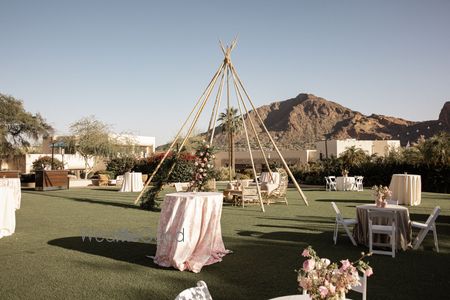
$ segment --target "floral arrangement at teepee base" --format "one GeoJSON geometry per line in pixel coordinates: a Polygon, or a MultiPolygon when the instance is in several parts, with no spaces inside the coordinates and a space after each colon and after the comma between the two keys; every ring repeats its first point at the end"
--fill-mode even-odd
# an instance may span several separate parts
{"type": "Polygon", "coordinates": [[[386,200],[391,198],[392,194],[392,193],[387,186],[378,185],[380,186],[378,186],[376,185],[372,187],[373,193],[373,195],[375,199],[375,203],[377,207],[385,207],[387,203],[386,200]]]}
{"type": "Polygon", "coordinates": [[[204,191],[208,191],[208,180],[212,179],[213,167],[213,162],[212,162],[215,157],[213,153],[213,148],[204,141],[202,143],[196,151],[195,168],[192,181],[190,183],[189,191],[200,192],[204,191]]]}
{"type": "Polygon", "coordinates": [[[372,268],[365,262],[361,260],[372,253],[366,254],[363,251],[361,258],[351,263],[348,259],[340,260],[340,266],[336,263],[331,263],[329,259],[319,257],[310,245],[302,251],[302,256],[308,258],[304,262],[302,267],[298,272],[298,279],[299,286],[309,294],[312,300],[324,299],[327,300],[337,300],[344,299],[347,292],[353,287],[361,285],[358,272],[365,273],[367,277],[373,274],[372,268]]]}

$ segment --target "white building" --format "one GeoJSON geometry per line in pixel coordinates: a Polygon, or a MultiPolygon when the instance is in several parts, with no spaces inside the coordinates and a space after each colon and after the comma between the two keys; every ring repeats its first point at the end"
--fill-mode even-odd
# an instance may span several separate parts
{"type": "Polygon", "coordinates": [[[349,148],[354,146],[356,148],[361,149],[369,155],[375,154],[379,156],[385,156],[389,151],[400,148],[400,140],[365,140],[347,139],[345,140],[325,140],[316,142],[316,148],[318,152],[318,158],[330,158],[331,156],[338,157],[345,151],[349,148]]]}

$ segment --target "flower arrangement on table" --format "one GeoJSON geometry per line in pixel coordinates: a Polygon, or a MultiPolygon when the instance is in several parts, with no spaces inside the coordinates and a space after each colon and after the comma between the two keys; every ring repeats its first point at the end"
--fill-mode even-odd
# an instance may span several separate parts
{"type": "Polygon", "coordinates": [[[375,197],[375,202],[377,207],[385,207],[387,203],[386,200],[391,198],[392,194],[392,192],[387,186],[377,185],[379,186],[376,185],[372,187],[373,193],[374,199],[375,197]]]}
{"type": "Polygon", "coordinates": [[[361,258],[351,263],[348,259],[340,260],[340,266],[336,263],[331,263],[329,259],[319,257],[310,245],[302,251],[302,256],[308,258],[303,263],[302,267],[298,272],[298,279],[299,286],[309,294],[312,300],[322,299],[331,300],[345,299],[345,295],[352,287],[361,285],[358,272],[365,273],[369,278],[374,272],[367,262],[362,261],[364,257],[372,255],[363,252],[361,258]]]}
{"type": "Polygon", "coordinates": [[[202,144],[199,147],[196,151],[196,158],[194,164],[195,168],[192,181],[190,183],[189,191],[209,191],[208,182],[212,178],[213,168],[213,161],[215,157],[213,153],[214,151],[213,147],[212,147],[203,140],[202,144]]]}
{"type": "Polygon", "coordinates": [[[347,177],[349,173],[350,172],[346,169],[343,169],[341,173],[343,175],[341,176],[347,177]]]}

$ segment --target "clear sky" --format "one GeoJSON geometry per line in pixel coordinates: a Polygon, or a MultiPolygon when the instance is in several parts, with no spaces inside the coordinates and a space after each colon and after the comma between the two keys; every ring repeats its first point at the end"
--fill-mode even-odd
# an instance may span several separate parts
{"type": "Polygon", "coordinates": [[[237,33],[238,43],[231,58],[257,106],[294,97],[303,92],[312,93],[366,114],[377,113],[418,121],[437,119],[444,102],[450,100],[450,0],[412,1],[219,1],[43,1],[0,0],[0,92],[23,100],[28,111],[41,113],[60,134],[67,133],[69,124],[90,115],[113,126],[116,132],[131,132],[138,135],[156,136],[157,144],[165,143],[173,137],[223,59],[217,40],[229,43],[237,33]]]}

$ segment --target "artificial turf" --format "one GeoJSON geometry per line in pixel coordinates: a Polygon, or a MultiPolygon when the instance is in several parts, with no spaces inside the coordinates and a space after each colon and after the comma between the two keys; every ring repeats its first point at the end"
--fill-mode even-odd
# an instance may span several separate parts
{"type": "MultiPolygon", "coordinates": [[[[289,205],[279,204],[266,207],[266,212],[262,213],[257,205],[244,208],[224,205],[222,216],[222,234],[226,248],[235,252],[224,257],[222,262],[204,267],[199,274],[156,266],[148,256],[155,254],[156,246],[155,240],[159,213],[140,210],[133,203],[137,193],[119,193],[114,188],[72,188],[68,190],[42,192],[22,190],[22,206],[16,213],[16,232],[11,236],[0,239],[0,299],[173,299],[181,290],[194,286],[198,280],[205,280],[214,299],[266,299],[298,293],[295,269],[302,264],[301,250],[311,244],[321,257],[327,257],[334,261],[346,258],[357,259],[362,251],[368,251],[364,246],[354,247],[342,230],[337,245],[333,244],[332,237],[335,214],[329,202],[335,201],[345,217],[355,217],[355,206],[373,202],[370,191],[358,192],[326,192],[321,188],[304,188],[310,204],[307,208],[299,199],[299,195],[293,188],[288,191],[289,205]],[[124,242],[81,239],[87,234],[101,238],[130,237],[134,241],[124,242]]],[[[368,259],[375,273],[368,281],[368,299],[445,299],[450,282],[450,194],[422,193],[422,205],[415,207],[409,207],[411,220],[425,221],[434,207],[439,204],[442,210],[437,222],[440,253],[434,252],[432,234],[428,236],[419,250],[399,251],[394,259],[389,256],[375,255],[368,259]]],[[[361,295],[350,293],[349,298],[359,299],[361,295]]]]}

